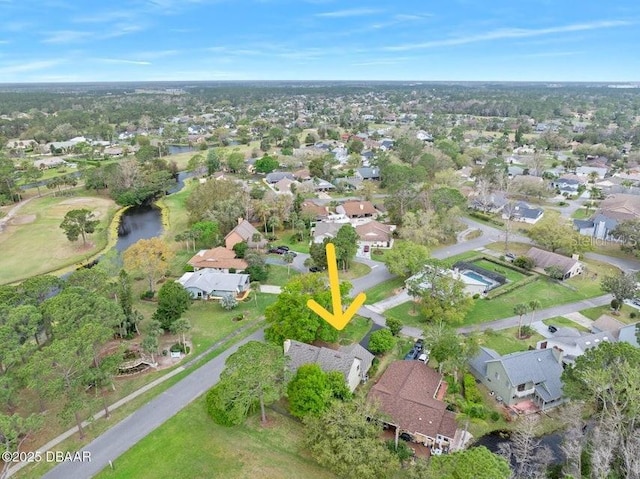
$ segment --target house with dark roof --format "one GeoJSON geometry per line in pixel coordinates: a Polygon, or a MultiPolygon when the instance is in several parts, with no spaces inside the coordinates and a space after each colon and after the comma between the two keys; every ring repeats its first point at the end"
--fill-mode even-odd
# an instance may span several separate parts
{"type": "Polygon", "coordinates": [[[289,358],[288,369],[293,375],[300,366],[307,364],[318,364],[324,372],[338,371],[342,373],[349,388],[353,392],[360,383],[368,379],[368,372],[375,356],[358,344],[354,344],[347,346],[342,346],[337,350],[311,345],[293,340],[284,340],[284,354],[289,358]]]}
{"type": "Polygon", "coordinates": [[[530,224],[535,224],[544,216],[544,209],[532,207],[524,201],[519,201],[517,202],[510,202],[503,208],[502,217],[504,219],[510,219],[514,221],[523,222],[530,224]]]}
{"type": "Polygon", "coordinates": [[[249,247],[259,249],[263,248],[267,245],[267,241],[257,229],[246,220],[239,218],[238,221],[238,225],[230,232],[225,237],[225,247],[231,251],[234,245],[243,241],[246,241],[249,247]]]}
{"type": "Polygon", "coordinates": [[[385,416],[382,420],[400,431],[410,434],[414,441],[442,449],[455,450],[461,445],[461,433],[458,429],[454,413],[447,410],[446,404],[442,399],[447,390],[441,374],[419,361],[396,361],[390,364],[368,394],[367,400],[376,404],[385,416]]]}
{"type": "Polygon", "coordinates": [[[508,200],[504,192],[498,191],[496,192],[492,192],[485,195],[480,195],[472,199],[468,207],[487,213],[498,213],[505,207],[508,202],[508,200]]]}
{"type": "Polygon", "coordinates": [[[243,272],[248,266],[247,262],[243,259],[237,258],[234,251],[223,247],[217,247],[211,249],[198,251],[188,262],[196,271],[207,268],[228,274],[230,269],[234,272],[243,272]]]}
{"type": "Polygon", "coordinates": [[[533,247],[524,255],[533,260],[535,267],[543,271],[547,268],[555,266],[559,268],[563,275],[563,279],[568,279],[578,274],[582,273],[582,265],[577,258],[571,258],[552,252],[533,247]]]}
{"type": "Polygon", "coordinates": [[[640,347],[640,321],[638,323],[627,325],[620,329],[619,334],[619,341],[628,343],[636,347],[640,347]]]}
{"type": "Polygon", "coordinates": [[[250,278],[248,274],[222,273],[212,269],[205,268],[197,271],[184,273],[177,281],[189,292],[192,298],[205,300],[212,299],[219,299],[229,294],[233,295],[234,297],[242,295],[250,289],[250,278]]]}
{"type": "Polygon", "coordinates": [[[375,167],[364,167],[356,169],[355,177],[362,180],[380,180],[380,169],[375,167]]]}
{"type": "Polygon", "coordinates": [[[531,401],[542,411],[559,405],[564,401],[563,396],[561,377],[563,370],[561,359],[562,353],[556,348],[539,349],[513,353],[502,356],[492,349],[481,347],[478,355],[470,360],[470,372],[495,395],[497,400],[503,402],[508,406],[512,406],[524,401],[531,401]]]}
{"type": "Polygon", "coordinates": [[[593,217],[589,220],[574,220],[574,227],[582,234],[599,239],[615,240],[611,235],[613,231],[621,222],[640,219],[640,196],[628,194],[616,194],[608,197],[602,201],[593,217]]]}
{"type": "Polygon", "coordinates": [[[584,184],[584,181],[580,181],[577,177],[562,176],[562,177],[555,179],[551,182],[551,186],[559,190],[561,194],[565,193],[569,195],[573,195],[576,194],[578,189],[581,184],[584,184]]]}
{"type": "Polygon", "coordinates": [[[294,180],[295,178],[293,174],[289,172],[272,172],[267,174],[265,178],[266,182],[270,184],[274,184],[278,182],[283,179],[287,178],[291,180],[294,180]]]}

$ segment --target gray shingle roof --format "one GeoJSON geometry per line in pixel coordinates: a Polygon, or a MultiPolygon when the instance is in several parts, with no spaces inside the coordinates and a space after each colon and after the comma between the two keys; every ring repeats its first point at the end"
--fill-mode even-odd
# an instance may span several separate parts
{"type": "Polygon", "coordinates": [[[489,361],[500,357],[500,355],[495,351],[489,348],[481,347],[478,355],[477,355],[469,361],[471,367],[477,371],[481,376],[486,376],[486,363],[489,361]]]}
{"type": "Polygon", "coordinates": [[[534,247],[532,247],[526,254],[526,256],[534,260],[536,267],[543,269],[552,266],[556,266],[562,269],[564,275],[568,272],[579,262],[576,260],[559,254],[547,251],[534,247]]]}
{"type": "Polygon", "coordinates": [[[177,280],[183,287],[187,288],[191,287],[199,289],[208,293],[215,291],[224,291],[232,293],[238,292],[242,290],[241,286],[247,283],[249,276],[248,274],[222,273],[206,268],[195,272],[189,273],[185,273],[182,277],[177,280]]]}

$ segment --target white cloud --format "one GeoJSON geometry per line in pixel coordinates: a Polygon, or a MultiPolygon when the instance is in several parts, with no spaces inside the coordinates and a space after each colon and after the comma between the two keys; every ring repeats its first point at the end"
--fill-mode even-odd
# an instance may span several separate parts
{"type": "Polygon", "coordinates": [[[48,32],[44,38],[43,43],[50,43],[54,44],[61,43],[72,43],[80,41],[92,36],[91,32],[84,31],[70,30],[60,30],[58,31],[48,32]]]}
{"type": "Polygon", "coordinates": [[[346,9],[327,12],[319,13],[315,15],[316,17],[331,18],[342,18],[364,16],[372,15],[382,12],[378,9],[364,8],[354,8],[352,9],[346,9]]]}
{"type": "Polygon", "coordinates": [[[610,21],[603,21],[565,25],[561,26],[536,29],[512,28],[495,30],[480,34],[467,36],[455,37],[447,39],[384,47],[384,50],[391,51],[403,51],[419,49],[425,49],[444,46],[453,46],[488,41],[515,38],[522,38],[542,36],[560,33],[567,33],[610,28],[630,25],[634,22],[623,20],[614,20],[610,21]]]}
{"type": "Polygon", "coordinates": [[[56,66],[62,63],[62,60],[38,60],[36,61],[16,63],[0,65],[0,74],[7,75],[18,73],[22,73],[43,70],[56,66]]]}
{"type": "Polygon", "coordinates": [[[131,34],[144,30],[145,26],[139,24],[127,23],[120,23],[110,27],[106,33],[102,34],[99,38],[104,39],[114,38],[131,34]]]}
{"type": "Polygon", "coordinates": [[[123,59],[107,58],[99,58],[95,60],[106,63],[119,64],[144,65],[152,65],[152,63],[148,61],[140,61],[123,59]]]}

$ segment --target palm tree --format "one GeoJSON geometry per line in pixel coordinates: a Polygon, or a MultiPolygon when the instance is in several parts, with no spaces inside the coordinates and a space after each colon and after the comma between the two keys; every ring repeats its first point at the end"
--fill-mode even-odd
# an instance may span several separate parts
{"type": "Polygon", "coordinates": [[[250,283],[250,287],[254,294],[254,298],[257,308],[258,302],[258,293],[260,292],[261,284],[259,281],[254,281],[250,283]]]}
{"type": "Polygon", "coordinates": [[[531,310],[531,314],[529,323],[529,327],[531,327],[535,313],[535,311],[541,307],[541,304],[539,300],[535,299],[529,301],[528,306],[531,310]]]}
{"type": "Polygon", "coordinates": [[[527,313],[528,309],[528,305],[524,303],[520,303],[515,305],[513,310],[515,314],[519,316],[518,331],[518,339],[521,339],[522,335],[521,336],[522,322],[522,317],[527,313]]]}

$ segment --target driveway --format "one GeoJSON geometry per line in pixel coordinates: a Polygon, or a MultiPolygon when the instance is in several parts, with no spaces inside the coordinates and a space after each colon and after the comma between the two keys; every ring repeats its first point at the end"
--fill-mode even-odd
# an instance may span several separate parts
{"type": "Polygon", "coordinates": [[[90,478],[109,466],[109,461],[114,461],[139,441],[204,393],[218,382],[226,359],[242,345],[252,340],[264,340],[264,331],[260,330],[225,351],[193,372],[101,435],[81,450],[90,452],[91,462],[63,462],[42,477],[49,479],[90,478]]]}

